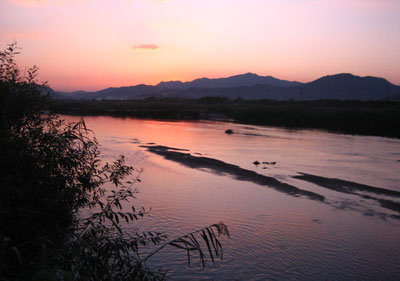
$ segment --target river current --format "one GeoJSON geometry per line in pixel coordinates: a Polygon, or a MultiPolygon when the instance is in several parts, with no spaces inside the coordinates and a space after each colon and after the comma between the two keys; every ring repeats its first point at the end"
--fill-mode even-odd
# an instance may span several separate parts
{"type": "MultiPolygon", "coordinates": [[[[107,117],[84,117],[87,127],[92,129],[99,141],[103,159],[110,162],[123,153],[130,165],[143,170],[140,176],[141,182],[136,185],[140,192],[132,204],[152,210],[135,225],[127,226],[128,231],[164,231],[171,239],[222,220],[228,226],[231,238],[221,238],[224,251],[223,261],[217,259],[214,266],[209,260],[204,270],[195,259],[188,268],[185,252],[175,248],[167,248],[151,258],[148,265],[155,268],[161,266],[166,270],[168,280],[399,280],[400,272],[400,140],[385,138],[335,134],[313,130],[289,130],[277,128],[205,121],[191,122],[173,122],[107,117]],[[229,128],[234,134],[225,134],[229,128]]],[[[77,117],[61,116],[65,119],[75,121],[77,117]]]]}

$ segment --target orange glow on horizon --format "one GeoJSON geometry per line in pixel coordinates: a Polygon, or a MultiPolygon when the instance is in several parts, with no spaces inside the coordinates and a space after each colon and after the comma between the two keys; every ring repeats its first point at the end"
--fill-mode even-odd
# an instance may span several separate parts
{"type": "Polygon", "coordinates": [[[73,1],[55,0],[5,0],[0,3],[0,44],[4,47],[15,38],[23,49],[18,59],[22,66],[38,65],[40,69],[40,79],[48,82],[55,90],[99,90],[104,88],[144,84],[155,85],[162,81],[176,80],[189,81],[203,77],[218,78],[250,72],[260,75],[270,75],[280,79],[308,82],[325,75],[347,72],[357,75],[383,77],[395,84],[400,84],[400,28],[400,2],[396,0],[341,0],[335,1],[321,0],[311,1],[295,0],[289,1],[267,0],[210,1],[168,0],[164,1],[142,0],[133,1],[119,0],[77,0],[73,1]]]}

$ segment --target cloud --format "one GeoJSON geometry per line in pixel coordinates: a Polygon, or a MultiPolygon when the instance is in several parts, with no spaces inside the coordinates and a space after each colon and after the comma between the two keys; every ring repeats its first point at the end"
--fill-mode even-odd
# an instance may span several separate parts
{"type": "Polygon", "coordinates": [[[159,50],[159,46],[152,44],[141,44],[139,45],[135,45],[131,47],[132,49],[136,51],[145,50],[149,50],[154,51],[159,50]]]}

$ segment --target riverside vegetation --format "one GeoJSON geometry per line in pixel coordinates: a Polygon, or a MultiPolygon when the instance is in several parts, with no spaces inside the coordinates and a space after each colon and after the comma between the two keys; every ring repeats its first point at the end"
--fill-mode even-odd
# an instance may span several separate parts
{"type": "Polygon", "coordinates": [[[76,123],[69,123],[44,110],[50,99],[41,93],[45,85],[39,85],[36,79],[38,68],[34,66],[26,71],[27,75],[22,75],[14,59],[18,53],[16,44],[12,43],[0,54],[0,223],[0,280],[159,280],[165,278],[163,271],[150,269],[146,266],[146,261],[159,251],[168,246],[183,249],[186,253],[190,264],[191,253],[200,259],[200,264],[205,266],[206,260],[214,261],[216,257],[222,257],[222,247],[219,239],[219,235],[229,235],[227,227],[221,222],[171,240],[162,233],[149,231],[128,235],[124,230],[124,224],[133,223],[147,214],[146,210],[132,206],[126,211],[130,199],[134,199],[137,190],[133,185],[139,181],[140,170],[125,165],[124,155],[110,164],[101,162],[98,142],[82,120],[76,123]],[[153,251],[145,257],[139,257],[139,248],[151,246],[153,251]]]}
{"type": "Polygon", "coordinates": [[[107,115],[125,117],[180,120],[218,119],[229,119],[235,122],[249,124],[273,126],[278,126],[293,129],[303,128],[314,129],[320,129],[342,133],[400,138],[400,102],[386,101],[343,101],[333,100],[299,101],[249,100],[236,99],[232,100],[215,97],[207,97],[196,100],[182,99],[154,99],[117,101],[105,100],[88,100],[84,101],[64,100],[55,100],[48,107],[58,113],[73,115],[107,115]]]}

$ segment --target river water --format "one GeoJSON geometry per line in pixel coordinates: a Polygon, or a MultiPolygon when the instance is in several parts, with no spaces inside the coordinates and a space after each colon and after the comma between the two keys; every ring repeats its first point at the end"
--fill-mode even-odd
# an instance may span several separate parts
{"type": "MultiPolygon", "coordinates": [[[[101,146],[102,157],[109,162],[121,154],[125,155],[130,165],[143,169],[138,186],[140,192],[133,204],[151,209],[150,213],[136,224],[128,227],[128,231],[148,230],[165,232],[171,239],[222,220],[228,226],[231,238],[221,238],[225,259],[216,261],[215,265],[208,261],[204,270],[195,259],[188,268],[185,252],[175,248],[167,248],[151,258],[148,265],[152,267],[163,266],[167,273],[168,280],[400,280],[400,140],[386,138],[344,135],[311,130],[288,130],[279,128],[234,124],[226,122],[171,122],[108,117],[84,117],[86,125],[93,130],[101,146]],[[232,129],[234,134],[225,134],[226,129],[232,129]]],[[[67,120],[77,120],[77,117],[63,116],[67,120]]]]}

